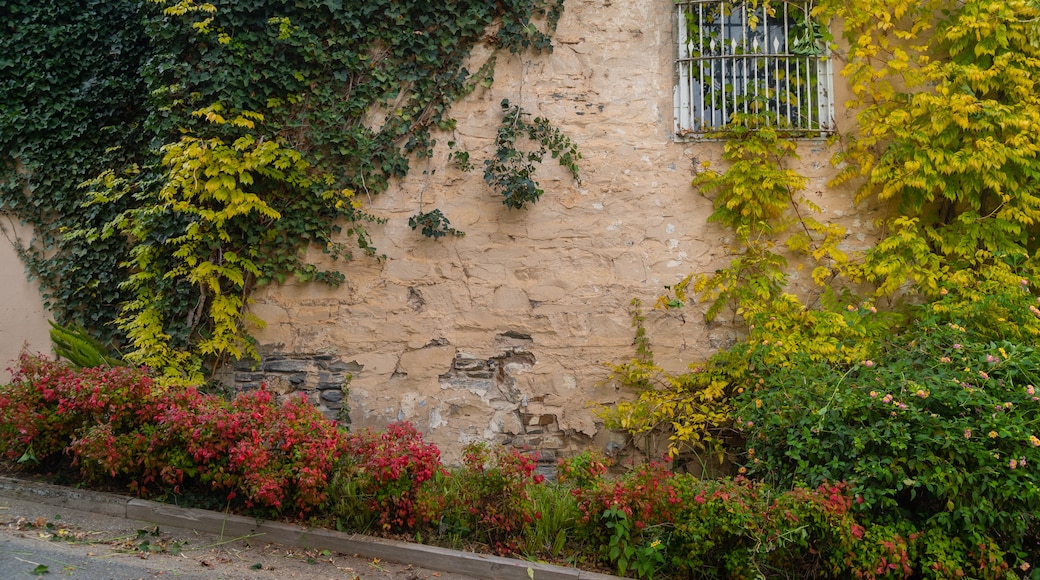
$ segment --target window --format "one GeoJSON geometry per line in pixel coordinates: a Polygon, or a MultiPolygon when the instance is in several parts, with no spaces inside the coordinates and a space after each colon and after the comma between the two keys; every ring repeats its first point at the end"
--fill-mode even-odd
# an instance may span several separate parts
{"type": "Polygon", "coordinates": [[[681,1],[677,2],[678,34],[678,83],[675,94],[675,130],[678,137],[708,136],[736,126],[774,126],[802,137],[820,137],[830,132],[833,125],[832,79],[827,44],[830,37],[825,27],[811,18],[812,2],[765,0],[757,2],[710,0],[681,1]]]}

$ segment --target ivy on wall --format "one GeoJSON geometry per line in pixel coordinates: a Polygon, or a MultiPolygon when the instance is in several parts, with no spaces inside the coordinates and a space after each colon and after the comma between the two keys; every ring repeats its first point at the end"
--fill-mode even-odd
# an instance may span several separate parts
{"type": "Polygon", "coordinates": [[[527,119],[528,114],[519,105],[513,105],[506,99],[501,102],[503,120],[496,134],[496,152],[491,158],[485,161],[484,180],[497,192],[503,196],[503,204],[510,208],[521,209],[526,205],[535,203],[544,192],[534,179],[535,166],[542,162],[546,153],[558,160],[560,165],[567,169],[575,180],[579,180],[577,161],[581,158],[576,146],[570,139],[543,117],[536,117],[532,120],[527,119]],[[537,149],[518,149],[517,140],[523,138],[538,145],[537,149]]]}
{"type": "MultiPolygon", "coordinates": [[[[480,86],[490,85],[498,52],[551,51],[551,35],[562,12],[562,0],[461,1],[438,4],[420,1],[269,0],[202,2],[191,0],[125,1],[119,2],[15,3],[2,53],[17,55],[0,66],[15,73],[2,83],[3,116],[0,150],[3,207],[35,226],[37,238],[24,253],[57,317],[128,340],[128,358],[179,373],[196,374],[202,364],[256,354],[245,326],[249,296],[256,286],[291,277],[337,285],[344,277],[341,271],[321,269],[301,259],[307,247],[317,247],[334,258],[350,259],[352,249],[338,240],[351,236],[362,251],[374,253],[364,225],[373,221],[357,199],[379,193],[408,171],[411,158],[430,155],[437,131],[451,131],[450,105],[480,86]],[[62,54],[51,69],[15,48],[23,44],[39,47],[40,54],[62,54]],[[486,60],[474,61],[473,48],[485,45],[486,60]],[[85,74],[81,63],[106,63],[85,74]],[[65,21],[78,23],[71,36],[65,21]]],[[[536,119],[530,142],[557,155],[574,173],[577,149],[543,119],[536,119]]],[[[427,236],[453,232],[445,216],[435,209],[412,218],[427,236]]]]}
{"type": "Polygon", "coordinates": [[[152,50],[141,21],[148,6],[140,2],[123,0],[11,0],[4,3],[4,15],[0,22],[0,210],[33,225],[36,239],[19,241],[28,270],[39,279],[45,304],[57,319],[87,327],[109,339],[118,332],[110,323],[119,305],[130,297],[119,285],[125,270],[120,264],[127,259],[127,244],[117,239],[91,244],[82,239],[64,239],[67,228],[101,226],[124,208],[113,206],[82,206],[83,196],[77,185],[111,168],[121,168],[143,158],[151,138],[140,129],[146,114],[147,88],[137,72],[152,50]]]}

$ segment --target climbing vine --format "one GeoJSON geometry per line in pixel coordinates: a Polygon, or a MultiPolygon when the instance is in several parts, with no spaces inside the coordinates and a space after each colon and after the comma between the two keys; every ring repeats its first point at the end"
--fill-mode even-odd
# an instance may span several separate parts
{"type": "MultiPolygon", "coordinates": [[[[37,240],[23,245],[30,270],[39,278],[56,316],[129,341],[128,358],[178,372],[256,354],[246,327],[249,296],[257,286],[291,277],[337,285],[345,277],[340,269],[322,269],[301,259],[312,245],[340,260],[351,259],[351,247],[339,240],[348,236],[360,250],[375,254],[364,225],[375,220],[358,201],[385,190],[392,180],[406,175],[412,158],[430,156],[439,132],[454,129],[450,106],[480,86],[490,86],[498,54],[550,51],[551,35],[562,12],[562,0],[464,1],[438,4],[418,1],[267,0],[254,2],[177,0],[122,1],[71,8],[55,3],[15,2],[11,40],[60,54],[67,41],[59,21],[76,21],[82,63],[117,56],[120,63],[85,73],[71,60],[52,76],[36,73],[31,59],[0,63],[18,73],[3,83],[4,127],[0,148],[3,206],[34,226],[37,240]],[[41,78],[85,89],[95,81],[114,96],[92,101],[74,91],[43,99],[50,109],[35,108],[25,87],[46,93],[41,78]],[[480,44],[487,47],[480,60],[472,50],[480,44]]],[[[543,118],[528,124],[517,107],[511,124],[528,132],[536,157],[525,156],[525,145],[505,144],[530,162],[547,150],[564,155],[573,172],[577,150],[543,118]]],[[[419,213],[412,224],[427,235],[457,233],[439,209],[419,213]]],[[[11,44],[4,54],[21,54],[11,44]]]]}
{"type": "Polygon", "coordinates": [[[821,362],[842,369],[871,359],[882,339],[904,322],[904,305],[943,297],[932,308],[953,317],[998,288],[1032,288],[1037,274],[1040,222],[1040,148],[1034,136],[1040,131],[1040,44],[1035,41],[1040,12],[1035,1],[986,2],[970,0],[956,4],[900,0],[851,3],[827,0],[816,3],[813,18],[842,22],[848,48],[830,47],[847,62],[842,71],[854,96],[847,106],[857,117],[853,130],[832,139],[835,165],[841,169],[831,186],[852,185],[857,203],[870,200],[881,207],[879,238],[874,246],[853,254],[842,246],[846,231],[821,219],[820,209],[802,195],[807,180],[788,166],[797,156],[798,144],[784,129],[744,115],[735,114],[724,136],[722,170],[702,166],[692,182],[698,192],[711,199],[715,210],[708,219],[733,231],[730,263],[712,274],[690,274],[658,301],[658,308],[679,309],[696,300],[706,301],[709,322],[728,308],[745,324],[746,337],[689,374],[669,375],[651,385],[645,378],[658,371],[643,356],[614,367],[614,377],[640,392],[638,401],[606,412],[608,424],[639,434],[651,429],[669,433],[672,452],[703,448],[703,442],[724,432],[729,422],[704,420],[705,386],[721,382],[723,397],[711,390],[714,410],[725,410],[730,398],[755,385],[748,382],[749,351],[773,369],[821,362]],[[809,266],[816,288],[796,293],[789,288],[792,270],[809,266]]]}
{"type": "Polygon", "coordinates": [[[885,223],[888,235],[865,255],[860,274],[879,286],[879,293],[891,294],[907,283],[933,297],[945,279],[969,290],[981,279],[995,277],[1015,285],[1024,271],[1034,276],[1040,206],[1040,146],[1034,137],[1040,128],[1040,96],[1035,89],[1040,76],[1040,46],[1036,44],[1037,3],[1026,0],[1005,2],[965,1],[952,10],[940,2],[900,2],[896,7],[834,5],[834,13],[844,19],[851,44],[845,72],[853,91],[859,127],[836,158],[847,165],[837,182],[860,178],[857,199],[874,198],[891,208],[885,223]]]}
{"type": "Polygon", "coordinates": [[[581,158],[576,145],[547,119],[540,116],[528,121],[528,115],[519,105],[513,105],[506,99],[501,102],[504,117],[496,135],[496,151],[493,157],[485,161],[484,180],[497,192],[503,196],[503,204],[510,208],[519,209],[538,200],[544,192],[534,179],[535,165],[541,163],[547,152],[563,167],[568,169],[574,179],[579,180],[577,161],[581,158]],[[518,139],[524,138],[537,145],[536,149],[518,148],[518,139]]]}
{"type": "Polygon", "coordinates": [[[414,230],[418,228],[424,236],[436,239],[448,235],[461,237],[466,234],[450,226],[450,221],[438,208],[428,212],[417,214],[409,218],[409,226],[414,230]]]}

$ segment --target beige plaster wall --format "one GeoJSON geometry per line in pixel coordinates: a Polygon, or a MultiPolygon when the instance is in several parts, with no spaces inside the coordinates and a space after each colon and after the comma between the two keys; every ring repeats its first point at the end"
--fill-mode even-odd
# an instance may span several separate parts
{"type": "Polygon", "coordinates": [[[47,317],[37,285],[27,280],[23,264],[18,257],[14,244],[16,239],[25,239],[29,232],[8,216],[0,216],[0,270],[3,274],[3,282],[0,286],[0,384],[11,380],[8,368],[12,366],[23,347],[34,352],[50,352],[47,317]]]}
{"type": "MultiPolygon", "coordinates": [[[[269,323],[258,335],[266,351],[285,356],[324,352],[355,369],[347,398],[353,424],[378,426],[399,418],[412,421],[452,459],[466,442],[483,439],[561,452],[584,446],[605,447],[611,439],[593,411],[628,395],[609,383],[604,362],[627,360],[633,352],[628,302],[639,297],[648,307],[663,290],[690,272],[709,272],[727,263],[728,232],[706,224],[712,204],[689,186],[695,164],[719,157],[719,144],[672,141],[673,3],[668,0],[568,0],[551,55],[500,58],[493,89],[473,94],[456,108],[457,131],[441,136],[433,159],[414,162],[409,177],[372,199],[369,209],[388,223],[369,228],[385,261],[364,258],[339,266],[348,281],[336,290],[317,285],[271,287],[258,296],[254,312],[269,323]],[[482,182],[482,161],[491,155],[503,97],[549,119],[580,144],[583,183],[577,184],[550,160],[539,172],[546,195],[530,209],[510,210],[482,182]],[[407,228],[408,216],[438,207],[466,237],[429,240],[407,228]],[[477,170],[464,174],[447,163],[449,139],[469,150],[477,170]]],[[[706,326],[696,306],[682,314],[649,313],[651,336],[659,360],[678,370],[736,339],[737,331],[723,323],[706,326]]],[[[846,191],[824,193],[826,180],[833,174],[825,144],[809,141],[801,148],[802,160],[794,166],[812,179],[806,195],[824,208],[824,218],[837,220],[850,229],[849,248],[861,246],[875,234],[846,191]]],[[[838,122],[848,124],[848,114],[838,105],[838,122]]],[[[325,380],[343,377],[318,369],[325,380]]]]}

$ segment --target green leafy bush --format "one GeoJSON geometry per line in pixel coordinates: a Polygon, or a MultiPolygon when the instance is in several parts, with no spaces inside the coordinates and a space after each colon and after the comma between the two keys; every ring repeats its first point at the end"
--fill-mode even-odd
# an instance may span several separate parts
{"type": "Polygon", "coordinates": [[[1040,554],[1040,529],[1036,514],[1040,512],[1040,490],[1036,475],[1040,459],[1040,354],[1029,340],[1003,340],[998,337],[1035,337],[1040,311],[1024,280],[1020,287],[993,291],[980,298],[975,290],[942,289],[940,300],[917,308],[912,325],[885,343],[875,358],[844,365],[818,362],[792,355],[788,368],[766,365],[772,346],[759,344],[747,352],[758,380],[736,400],[739,408],[737,423],[748,440],[743,462],[748,474],[786,488],[800,482],[813,486],[828,480],[847,479],[861,504],[859,509],[874,522],[895,525],[905,522],[925,533],[917,542],[925,552],[939,554],[955,547],[969,559],[983,558],[978,547],[993,544],[1020,560],[1036,562],[1040,554]]]}
{"type": "Polygon", "coordinates": [[[79,368],[105,366],[125,366],[125,362],[118,358],[111,355],[107,346],[92,336],[83,328],[75,325],[63,326],[52,321],[48,321],[51,327],[49,334],[55,353],[68,361],[74,366],[79,368]]]}

